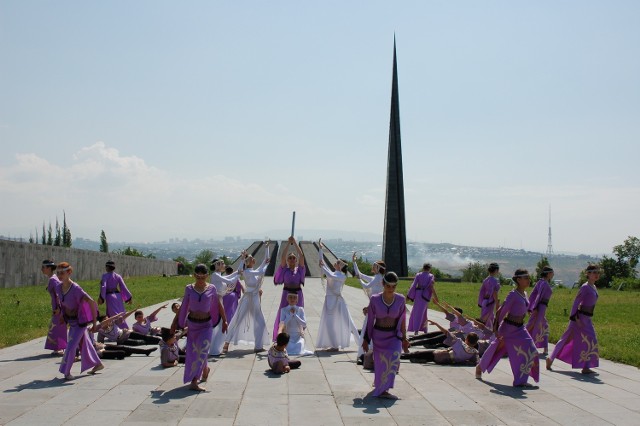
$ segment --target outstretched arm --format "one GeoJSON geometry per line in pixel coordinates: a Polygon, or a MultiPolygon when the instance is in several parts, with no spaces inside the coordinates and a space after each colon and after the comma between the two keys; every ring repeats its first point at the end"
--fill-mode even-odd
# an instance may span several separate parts
{"type": "Polygon", "coordinates": [[[167,304],[161,306],[160,307],[151,313],[150,317],[156,317],[156,316],[159,312],[161,310],[167,307],[167,304]]]}

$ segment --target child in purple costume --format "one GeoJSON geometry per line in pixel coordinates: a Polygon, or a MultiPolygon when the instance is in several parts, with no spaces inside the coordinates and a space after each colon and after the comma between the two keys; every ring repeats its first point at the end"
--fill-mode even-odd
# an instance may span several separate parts
{"type": "Polygon", "coordinates": [[[552,295],[552,290],[549,282],[552,280],[554,273],[553,269],[546,265],[541,272],[541,278],[536,284],[529,298],[530,303],[529,308],[530,317],[526,327],[532,337],[537,348],[543,348],[543,354],[548,354],[548,349],[549,325],[545,315],[549,301],[552,295]]]}
{"type": "Polygon", "coordinates": [[[427,332],[427,319],[429,303],[433,295],[437,301],[437,295],[434,286],[435,280],[434,275],[430,273],[432,265],[426,262],[423,266],[423,270],[416,275],[407,295],[407,299],[413,301],[413,306],[411,311],[407,328],[409,332],[413,331],[417,335],[420,331],[427,332]]]}
{"type": "Polygon", "coordinates": [[[55,274],[56,264],[49,260],[43,261],[41,269],[42,273],[49,277],[47,288],[51,298],[52,314],[48,332],[45,344],[45,349],[52,350],[54,355],[62,355],[63,352],[67,345],[67,325],[64,320],[60,307],[58,298],[56,292],[56,288],[62,283],[55,274]]]}
{"type": "Polygon", "coordinates": [[[598,293],[595,283],[600,276],[600,271],[597,265],[589,265],[586,270],[588,281],[581,286],[575,298],[571,312],[569,325],[556,345],[552,354],[546,361],[546,368],[550,371],[553,361],[557,358],[572,365],[572,368],[582,368],[582,374],[591,374],[595,372],[589,368],[599,366],[599,355],[597,337],[592,321],[593,312],[598,298],[598,293]]]}
{"type": "Polygon", "coordinates": [[[143,335],[160,335],[160,328],[152,326],[152,323],[157,321],[157,315],[159,311],[167,307],[167,304],[161,306],[149,315],[150,316],[144,317],[144,313],[140,310],[136,311],[134,315],[135,321],[132,328],[133,331],[143,335]]]}
{"type": "Polygon", "coordinates": [[[68,343],[63,356],[59,371],[64,374],[65,380],[73,380],[74,378],[70,373],[78,348],[81,355],[81,373],[91,368],[90,375],[104,368],[94,347],[87,328],[88,322],[95,326],[97,307],[95,302],[81,287],[70,279],[73,268],[66,261],[57,265],[57,274],[62,283],[56,287],[56,292],[65,320],[69,326],[69,336],[68,343]]]}
{"type": "Polygon", "coordinates": [[[200,263],[194,270],[196,282],[186,286],[182,304],[179,311],[178,326],[183,328],[188,326],[184,376],[184,383],[190,383],[190,389],[201,391],[205,389],[199,386],[198,381],[206,382],[210,370],[207,364],[207,360],[210,348],[213,327],[222,321],[222,332],[226,332],[228,325],[223,307],[218,296],[215,286],[207,283],[208,269],[206,265],[200,263]]]}
{"type": "Polygon", "coordinates": [[[480,318],[487,327],[492,328],[495,316],[495,314],[499,308],[499,304],[498,293],[500,289],[500,284],[497,276],[499,273],[499,265],[496,263],[491,263],[488,269],[489,275],[483,282],[479,292],[478,301],[478,305],[481,309],[481,313],[480,318]]]}
{"type": "Polygon", "coordinates": [[[290,246],[294,246],[298,255],[289,252],[288,247],[281,248],[282,255],[280,264],[274,275],[274,284],[277,285],[283,284],[284,285],[280,304],[275,318],[272,337],[274,342],[278,333],[280,310],[288,305],[287,296],[290,292],[295,292],[298,296],[298,301],[297,305],[304,307],[304,299],[302,289],[304,282],[306,271],[303,252],[292,235],[288,240],[290,246]]]}
{"type": "MultiPolygon", "coordinates": [[[[115,262],[111,261],[107,261],[105,267],[107,272],[102,275],[100,287],[100,296],[98,300],[98,305],[106,303],[106,315],[110,317],[125,312],[124,303],[132,304],[132,296],[123,279],[119,274],[115,273],[115,262]]],[[[126,328],[130,328],[124,320],[120,325],[126,328]]]]}
{"type": "Polygon", "coordinates": [[[406,309],[404,296],[394,292],[399,278],[392,272],[387,272],[384,277],[384,291],[371,297],[367,313],[367,329],[362,344],[365,354],[369,349],[369,343],[373,341],[373,353],[375,374],[373,396],[385,398],[397,399],[387,391],[394,387],[395,375],[399,372],[401,351],[408,352],[409,342],[406,337],[406,309]]]}
{"type": "Polygon", "coordinates": [[[537,382],[539,381],[539,369],[538,352],[528,331],[524,326],[524,318],[527,312],[528,300],[525,289],[530,286],[530,279],[527,269],[517,269],[513,277],[517,287],[509,293],[504,302],[500,307],[497,314],[497,321],[495,325],[500,324],[496,334],[496,339],[492,341],[489,347],[481,358],[480,363],[476,368],[476,378],[481,379],[482,372],[486,371],[490,373],[505,353],[508,355],[514,377],[513,386],[521,387],[530,386],[527,382],[529,375],[537,382]]]}

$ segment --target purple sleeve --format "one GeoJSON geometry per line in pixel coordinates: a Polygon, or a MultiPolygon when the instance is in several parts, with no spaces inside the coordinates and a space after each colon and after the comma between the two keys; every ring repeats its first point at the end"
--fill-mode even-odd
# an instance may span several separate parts
{"type": "Polygon", "coordinates": [[[379,298],[375,296],[372,296],[369,305],[367,313],[367,328],[366,333],[364,337],[367,342],[370,343],[374,327],[375,317],[376,312],[375,311],[375,301],[379,298]]]}
{"type": "Polygon", "coordinates": [[[407,294],[407,298],[412,301],[415,300],[415,296],[418,279],[418,278],[420,274],[417,274],[413,281],[409,290],[407,294]]]}
{"type": "Polygon", "coordinates": [[[186,319],[188,314],[189,308],[189,287],[191,286],[186,286],[182,302],[180,309],[178,313],[178,326],[183,329],[186,325],[186,319]]]}
{"type": "Polygon", "coordinates": [[[274,279],[273,277],[274,283],[275,285],[279,285],[284,283],[284,269],[286,269],[282,266],[278,266],[274,274],[274,279]]]}
{"type": "Polygon", "coordinates": [[[55,280],[52,278],[50,278],[49,281],[47,288],[51,298],[52,311],[54,311],[59,308],[58,307],[58,298],[55,290],[56,284],[55,280]]]}
{"type": "Polygon", "coordinates": [[[100,297],[104,302],[106,299],[106,282],[105,275],[107,274],[103,274],[101,279],[100,288],[100,297]]]}
{"type": "Polygon", "coordinates": [[[481,285],[481,287],[479,291],[478,300],[478,306],[481,307],[484,299],[485,288],[485,284],[487,280],[485,279],[481,285]]]}
{"type": "Polygon", "coordinates": [[[585,295],[585,289],[589,286],[581,286],[574,300],[574,302],[569,316],[573,316],[577,314],[578,307],[579,307],[583,300],[585,295]]]}
{"type": "Polygon", "coordinates": [[[132,295],[128,289],[123,279],[119,274],[118,277],[118,281],[120,293],[123,300],[123,301],[127,302],[132,299],[132,295]]]}
{"type": "Polygon", "coordinates": [[[520,297],[516,295],[515,294],[514,290],[507,295],[507,296],[505,300],[500,308],[500,315],[497,321],[499,325],[511,308],[513,304],[514,297],[520,297]]]}
{"type": "Polygon", "coordinates": [[[406,301],[403,295],[396,295],[396,299],[398,299],[401,304],[399,310],[397,327],[396,328],[396,335],[399,339],[403,339],[402,327],[406,319],[406,301]]]}
{"type": "Polygon", "coordinates": [[[302,285],[304,285],[306,273],[306,268],[304,265],[300,265],[302,266],[299,266],[297,271],[299,283],[302,285]]]}
{"type": "Polygon", "coordinates": [[[211,286],[211,300],[209,309],[211,317],[215,324],[216,324],[219,316],[222,316],[219,308],[221,303],[216,290],[215,286],[211,286]]]}

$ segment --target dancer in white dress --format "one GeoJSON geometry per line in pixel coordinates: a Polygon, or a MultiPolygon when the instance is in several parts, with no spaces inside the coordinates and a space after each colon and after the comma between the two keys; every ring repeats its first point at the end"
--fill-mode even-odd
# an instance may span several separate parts
{"type": "MultiPolygon", "coordinates": [[[[222,259],[214,259],[211,266],[212,271],[211,278],[211,282],[215,287],[221,304],[224,295],[234,290],[238,280],[239,272],[238,270],[228,275],[222,276],[226,266],[222,259]]],[[[209,352],[210,355],[217,356],[221,355],[226,336],[226,329],[224,333],[220,322],[213,329],[211,346],[209,352]]],[[[243,262],[240,263],[239,269],[243,268],[243,262]]]]}
{"type": "Polygon", "coordinates": [[[296,292],[292,292],[287,295],[288,306],[281,308],[280,313],[279,333],[285,332],[291,336],[286,348],[289,355],[299,355],[301,356],[313,354],[313,352],[305,349],[304,331],[306,330],[306,319],[303,307],[297,306],[298,296],[296,292]]]}
{"type": "Polygon", "coordinates": [[[328,268],[323,261],[323,254],[322,250],[323,244],[319,240],[319,253],[320,265],[327,278],[325,299],[321,315],[316,348],[327,348],[330,350],[337,350],[341,348],[346,348],[350,346],[350,338],[353,334],[356,345],[359,341],[359,334],[350,314],[346,302],[341,294],[346,278],[347,266],[347,262],[339,259],[334,263],[335,272],[328,268]]]}
{"type": "Polygon", "coordinates": [[[256,262],[254,257],[245,253],[244,261],[245,269],[241,271],[241,275],[244,279],[245,287],[245,292],[243,296],[240,300],[238,308],[228,328],[226,339],[223,349],[223,353],[227,353],[230,341],[236,346],[240,343],[248,345],[253,344],[255,352],[259,352],[264,351],[264,346],[270,343],[266,327],[265,319],[261,307],[262,281],[270,261],[269,252],[269,245],[270,241],[264,243],[266,247],[265,256],[263,261],[260,266],[254,269],[256,262]]]}
{"type": "MultiPolygon", "coordinates": [[[[386,265],[384,261],[380,260],[375,262],[372,266],[372,271],[375,276],[369,276],[360,272],[357,265],[357,261],[356,252],[354,252],[352,258],[355,276],[358,277],[365,293],[369,299],[374,295],[381,293],[383,290],[383,277],[386,272],[386,265]]],[[[367,326],[367,308],[363,308],[364,319],[359,338],[358,350],[357,355],[358,359],[357,363],[362,365],[364,354],[362,346],[363,339],[367,326]]]]}

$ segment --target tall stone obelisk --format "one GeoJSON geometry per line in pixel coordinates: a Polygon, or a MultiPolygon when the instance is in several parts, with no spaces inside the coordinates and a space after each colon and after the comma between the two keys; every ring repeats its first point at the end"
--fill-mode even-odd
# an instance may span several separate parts
{"type": "Polygon", "coordinates": [[[408,275],[404,196],[403,175],[401,145],[400,121],[398,87],[396,49],[395,36],[394,37],[393,68],[391,105],[390,117],[388,159],[384,230],[382,256],[388,271],[396,272],[401,277],[408,275]]]}

